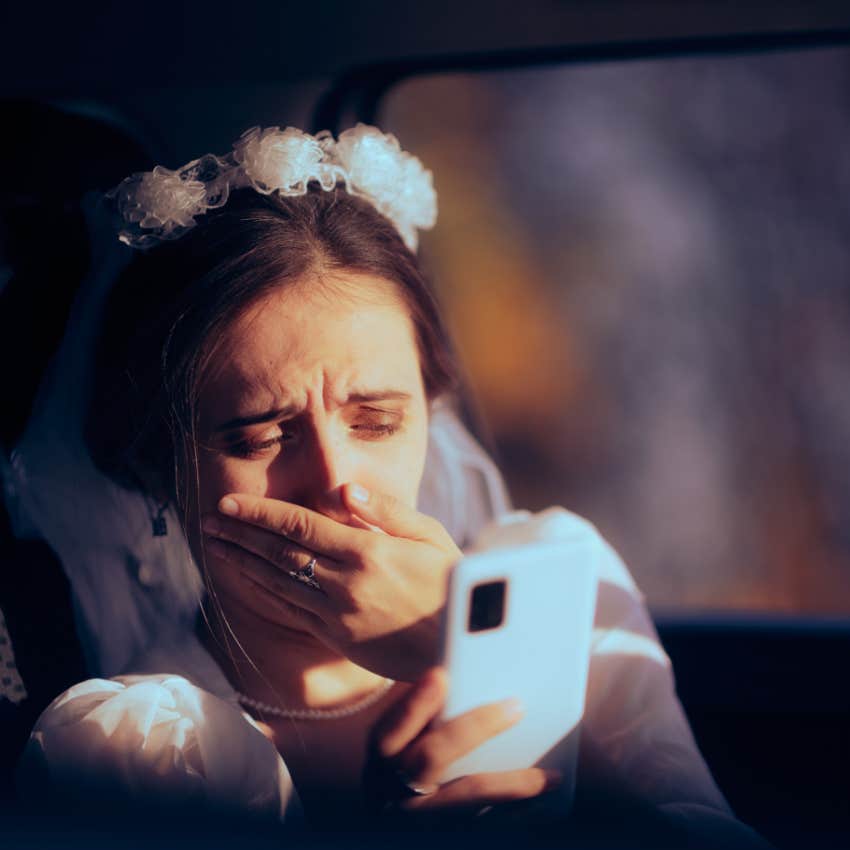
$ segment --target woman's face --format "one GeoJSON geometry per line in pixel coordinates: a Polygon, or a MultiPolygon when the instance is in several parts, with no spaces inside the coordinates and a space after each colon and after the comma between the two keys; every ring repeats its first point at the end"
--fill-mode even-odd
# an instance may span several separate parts
{"type": "MultiPolygon", "coordinates": [[[[329,288],[309,279],[297,286],[268,295],[239,318],[226,334],[201,395],[199,406],[199,486],[196,505],[201,514],[214,511],[221,496],[234,492],[255,494],[318,509],[327,504],[329,495],[344,482],[355,482],[415,506],[426,454],[428,413],[414,329],[406,309],[390,283],[354,273],[338,273],[329,288]]],[[[199,541],[189,536],[196,554],[199,541]]]]}

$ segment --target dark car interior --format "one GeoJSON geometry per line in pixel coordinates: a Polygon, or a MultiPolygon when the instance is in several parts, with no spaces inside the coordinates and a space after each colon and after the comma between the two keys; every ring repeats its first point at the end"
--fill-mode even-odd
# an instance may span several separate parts
{"type": "MultiPolygon", "coordinates": [[[[77,287],[89,267],[81,202],[87,192],[107,190],[127,174],[164,161],[173,167],[215,145],[222,149],[246,127],[278,125],[338,131],[360,120],[398,131],[404,145],[416,149],[401,131],[441,120],[432,99],[396,106],[404,91],[422,78],[461,75],[465,78],[553,69],[564,75],[643,63],[742,57],[836,56],[836,98],[824,110],[850,107],[850,9],[846,2],[657,2],[538,0],[527,2],[406,3],[381,1],[358,4],[219,3],[38,5],[5,10],[2,88],[4,178],[0,187],[0,346],[7,367],[0,428],[3,472],[30,415],[42,377],[59,344],[77,287]]],[[[662,643],[673,661],[677,688],[701,751],[734,812],[778,848],[850,847],[850,545],[850,526],[832,511],[834,590],[795,606],[793,592],[775,605],[759,602],[758,591],[724,606],[722,581],[715,596],[687,604],[647,591],[662,643]]],[[[5,818],[16,816],[13,768],[37,717],[55,696],[88,674],[75,628],[73,602],[61,565],[48,546],[17,528],[6,509],[0,517],[0,603],[26,699],[0,701],[0,799],[5,818]]],[[[519,450],[526,432],[498,430],[484,400],[473,397],[469,417],[501,463],[518,504],[525,495],[535,508],[556,500],[593,509],[592,463],[558,489],[537,495],[529,481],[541,456],[519,450]]],[[[850,350],[850,268],[836,258],[835,310],[839,352],[850,350]]],[[[841,195],[850,165],[845,176],[835,176],[834,228],[850,237],[850,195],[841,195]]],[[[794,568],[801,600],[821,562],[804,547],[794,568]]],[[[831,433],[839,433],[850,385],[838,382],[831,433]]],[[[801,230],[799,250],[814,269],[819,247],[801,230]]],[[[850,475],[837,458],[827,464],[844,496],[850,475]]],[[[523,85],[507,82],[499,95],[523,104],[523,85]]],[[[801,81],[801,98],[817,103],[824,89],[801,81]]],[[[549,99],[531,113],[545,125],[549,99]]],[[[812,137],[841,125],[811,125],[812,137]]],[[[832,138],[833,147],[850,149],[846,139],[832,138]]],[[[798,138],[800,157],[806,157],[805,138],[798,138]]],[[[826,442],[815,434],[810,452],[826,442]]],[[[500,126],[483,123],[498,137],[500,126]]]]}

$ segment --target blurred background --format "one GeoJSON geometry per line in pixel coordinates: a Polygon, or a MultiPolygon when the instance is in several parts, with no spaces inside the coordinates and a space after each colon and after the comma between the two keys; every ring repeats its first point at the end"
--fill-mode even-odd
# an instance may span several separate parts
{"type": "Polygon", "coordinates": [[[496,453],[518,508],[561,504],[591,519],[621,551],[656,613],[729,612],[825,616],[850,614],[850,209],[850,50],[844,47],[567,63],[500,71],[472,71],[478,58],[593,44],[771,30],[777,35],[850,21],[846,3],[785,1],[739,4],[533,0],[520,10],[508,2],[367,3],[223,3],[39,5],[4,9],[0,96],[9,127],[0,147],[11,168],[0,195],[0,353],[20,364],[8,377],[23,402],[3,416],[3,443],[13,445],[89,257],[79,251],[82,220],[62,217],[87,189],[107,189],[129,171],[159,163],[174,168],[208,151],[223,152],[250,125],[311,127],[321,95],[363,63],[424,63],[422,74],[405,70],[374,105],[374,119],[433,170],[440,203],[439,225],[423,239],[422,256],[446,308],[480,418],[481,436],[496,453]],[[46,226],[55,236],[51,252],[38,251],[46,226]],[[23,278],[17,254],[35,264],[23,278]]]}
{"type": "Polygon", "coordinates": [[[502,72],[433,75],[409,80],[394,88],[383,103],[380,121],[433,169],[440,203],[439,226],[424,238],[423,250],[455,334],[472,389],[517,506],[535,509],[558,503],[589,517],[622,553],[655,610],[725,609],[826,614],[850,614],[850,136],[850,49],[638,61],[502,72]]]}
{"type": "MultiPolygon", "coordinates": [[[[5,366],[0,418],[0,471],[27,422],[42,377],[58,345],[78,287],[92,265],[81,199],[153,164],[176,168],[206,152],[224,153],[248,126],[346,127],[359,118],[373,120],[432,168],[441,208],[437,227],[422,240],[421,256],[444,305],[466,374],[479,434],[498,459],[518,508],[561,504],[587,517],[616,545],[647,597],[698,744],[734,810],[780,847],[850,847],[850,689],[844,671],[850,652],[850,63],[850,4],[845,0],[480,0],[146,1],[6,3],[0,10],[0,163],[0,358],[5,366]]],[[[60,563],[45,542],[13,533],[12,519],[0,504],[0,603],[28,698],[0,701],[0,817],[11,792],[13,767],[37,714],[63,689],[88,676],[75,630],[72,595],[60,563]]]]}

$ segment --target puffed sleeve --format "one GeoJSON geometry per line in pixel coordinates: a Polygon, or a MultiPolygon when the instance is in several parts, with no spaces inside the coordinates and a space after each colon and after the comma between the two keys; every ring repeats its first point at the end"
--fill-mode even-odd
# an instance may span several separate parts
{"type": "Polygon", "coordinates": [[[87,680],[67,690],[46,709],[35,726],[19,766],[18,786],[27,801],[50,801],[79,810],[116,806],[149,807],[183,813],[205,811],[225,816],[240,815],[297,820],[300,808],[290,776],[272,743],[236,707],[175,675],[145,675],[87,680]]]}

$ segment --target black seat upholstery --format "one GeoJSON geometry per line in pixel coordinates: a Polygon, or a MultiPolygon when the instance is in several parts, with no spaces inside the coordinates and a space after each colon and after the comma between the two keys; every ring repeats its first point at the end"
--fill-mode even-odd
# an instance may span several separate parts
{"type": "MultiPolygon", "coordinates": [[[[72,303],[90,263],[87,231],[81,201],[88,191],[105,191],[133,171],[150,168],[150,158],[141,144],[116,121],[70,112],[46,103],[19,99],[0,101],[5,125],[16,129],[0,136],[0,152],[5,162],[15,164],[6,170],[0,193],[0,355],[6,364],[0,425],[0,450],[8,456],[27,424],[43,375],[61,340],[72,303]]],[[[28,698],[18,704],[0,698],[0,797],[7,799],[12,792],[12,769],[38,715],[59,692],[88,676],[76,632],[69,585],[57,557],[44,541],[15,539],[4,504],[0,501],[0,602],[28,698]]]]}

